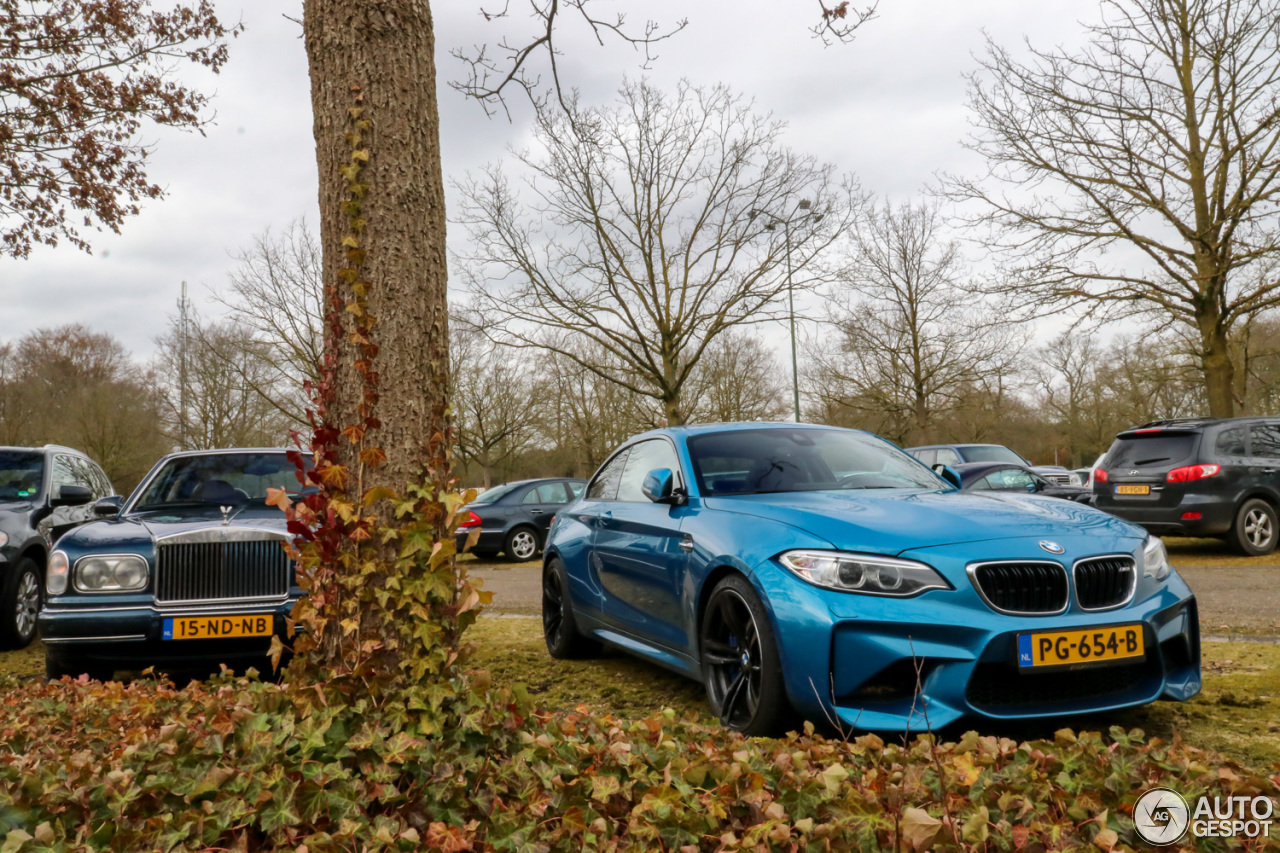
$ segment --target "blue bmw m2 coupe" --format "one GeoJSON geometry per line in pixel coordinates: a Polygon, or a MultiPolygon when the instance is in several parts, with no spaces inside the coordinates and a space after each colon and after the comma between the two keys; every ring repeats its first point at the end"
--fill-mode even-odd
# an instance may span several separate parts
{"type": "Polygon", "coordinates": [[[558,513],[546,544],[543,573],[543,626],[548,650],[557,659],[588,656],[607,643],[702,681],[723,724],[749,734],[774,734],[794,712],[864,730],[921,731],[968,717],[1011,719],[1103,711],[1165,699],[1188,700],[1201,690],[1197,604],[1188,586],[1170,566],[1162,543],[1140,528],[1082,504],[1031,495],[963,492],[903,451],[868,433],[820,426],[757,423],[661,429],[632,438],[598,470],[580,499],[558,513]]]}

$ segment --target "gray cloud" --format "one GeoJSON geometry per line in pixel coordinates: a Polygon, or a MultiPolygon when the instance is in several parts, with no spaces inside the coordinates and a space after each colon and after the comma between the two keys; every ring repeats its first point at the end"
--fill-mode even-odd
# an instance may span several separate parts
{"type": "MultiPolygon", "coordinates": [[[[150,204],[117,235],[98,235],[92,257],[67,246],[37,249],[28,261],[0,260],[0,277],[7,306],[0,314],[0,339],[7,341],[40,327],[79,321],[117,336],[138,356],[149,355],[186,279],[198,304],[225,281],[230,254],[266,226],[280,226],[303,214],[316,221],[316,178],[305,55],[298,26],[283,16],[297,13],[300,3],[218,2],[224,19],[243,19],[248,30],[233,46],[232,60],[221,76],[191,72],[190,79],[216,92],[217,123],[204,136],[149,130],[157,145],[150,174],[167,188],[167,198],[150,204]]],[[[879,18],[866,26],[852,45],[824,47],[807,33],[813,4],[754,0],[735,3],[619,0],[611,6],[667,23],[688,16],[690,28],[664,45],[649,76],[665,84],[684,76],[698,83],[726,82],[790,124],[789,144],[858,174],[869,189],[897,196],[914,193],[939,169],[968,169],[977,166],[958,144],[967,129],[961,74],[973,67],[972,54],[981,49],[983,27],[1002,43],[1014,44],[1025,34],[1039,45],[1078,38],[1077,18],[1095,11],[1070,0],[973,0],[963,3],[928,0],[883,0],[879,18]]],[[[514,103],[515,122],[491,118],[442,83],[463,73],[448,49],[492,41],[518,20],[486,25],[474,0],[437,0],[435,7],[445,172],[455,175],[501,157],[506,147],[524,138],[527,107],[514,103]]],[[[637,75],[639,57],[615,43],[600,49],[583,27],[573,27],[566,41],[562,71],[591,101],[609,97],[625,74],[637,75]]]]}

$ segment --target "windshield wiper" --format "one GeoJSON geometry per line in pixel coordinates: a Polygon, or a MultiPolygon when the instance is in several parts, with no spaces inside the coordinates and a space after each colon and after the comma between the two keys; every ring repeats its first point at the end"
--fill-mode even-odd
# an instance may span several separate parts
{"type": "Polygon", "coordinates": [[[1132,463],[1134,465],[1144,465],[1157,462],[1169,461],[1171,457],[1159,457],[1142,460],[1138,460],[1132,463]]]}

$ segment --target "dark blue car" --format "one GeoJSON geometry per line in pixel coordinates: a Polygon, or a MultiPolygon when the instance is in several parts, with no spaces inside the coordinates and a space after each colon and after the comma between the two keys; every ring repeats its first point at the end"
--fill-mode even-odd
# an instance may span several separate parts
{"type": "Polygon", "coordinates": [[[511,561],[522,562],[532,560],[543,546],[549,528],[557,513],[581,494],[586,484],[585,480],[561,477],[525,480],[505,484],[486,490],[472,502],[463,507],[455,544],[459,552],[463,551],[470,536],[475,534],[477,538],[469,552],[482,559],[491,559],[501,552],[511,561]]]}
{"type": "Polygon", "coordinates": [[[85,673],[104,680],[120,669],[139,670],[153,665],[165,670],[216,669],[218,664],[263,666],[273,635],[287,640],[285,620],[302,591],[283,543],[291,539],[283,512],[265,503],[268,488],[283,488],[295,495],[303,490],[284,449],[236,449],[177,453],[161,459],[121,508],[107,504],[99,510],[119,515],[78,527],[57,541],[46,571],[47,604],[39,616],[39,630],[46,649],[46,675],[51,678],[85,673]]]}
{"type": "Polygon", "coordinates": [[[1081,504],[1035,495],[960,491],[911,456],[875,436],[852,430],[800,425],[743,424],[664,429],[640,435],[616,452],[593,477],[583,498],[558,513],[547,544],[543,574],[543,623],[548,651],[557,658],[588,656],[605,642],[704,682],[711,704],[726,725],[751,734],[775,733],[793,711],[860,729],[904,731],[938,728],[966,716],[1009,719],[1101,711],[1163,699],[1188,700],[1200,690],[1200,640],[1195,598],[1170,565],[1161,542],[1138,527],[1081,504]]]}

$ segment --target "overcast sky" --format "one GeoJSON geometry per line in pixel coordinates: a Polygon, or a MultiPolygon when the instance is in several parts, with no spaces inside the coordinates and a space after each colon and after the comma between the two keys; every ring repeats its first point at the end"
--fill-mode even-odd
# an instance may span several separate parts
{"type": "MultiPolygon", "coordinates": [[[[266,227],[280,228],[299,215],[317,221],[317,188],[305,55],[298,25],[283,17],[300,15],[300,2],[224,0],[216,3],[225,22],[243,21],[247,30],[232,46],[231,60],[220,76],[183,69],[184,78],[215,93],[216,122],[204,136],[149,129],[147,138],[157,143],[149,173],[168,193],[125,224],[121,234],[94,235],[92,256],[68,246],[36,248],[28,260],[0,259],[5,308],[0,314],[0,340],[11,340],[37,328],[79,322],[117,336],[139,358],[149,357],[186,280],[197,305],[208,312],[209,289],[223,287],[232,253],[266,227]]],[[[667,24],[688,16],[688,29],[663,45],[648,77],[665,86],[682,77],[701,84],[725,82],[789,124],[788,144],[856,174],[869,190],[903,199],[917,193],[938,170],[969,171],[979,166],[960,144],[967,131],[963,74],[973,69],[985,32],[1001,44],[1016,45],[1025,36],[1038,46],[1080,41],[1080,18],[1097,16],[1096,6],[1073,0],[882,0],[878,18],[864,26],[853,44],[825,47],[808,32],[817,4],[809,0],[598,0],[601,8],[630,9],[634,25],[646,16],[667,24]]],[[[491,119],[445,84],[464,72],[449,50],[495,40],[524,22],[485,23],[477,0],[435,0],[445,177],[500,159],[508,145],[520,145],[527,127],[527,110],[517,108],[513,120],[491,119]]],[[[564,75],[590,102],[608,99],[626,74],[639,75],[638,57],[615,42],[600,48],[576,25],[565,44],[564,75]]],[[[510,0],[516,13],[526,0],[510,0]]]]}

